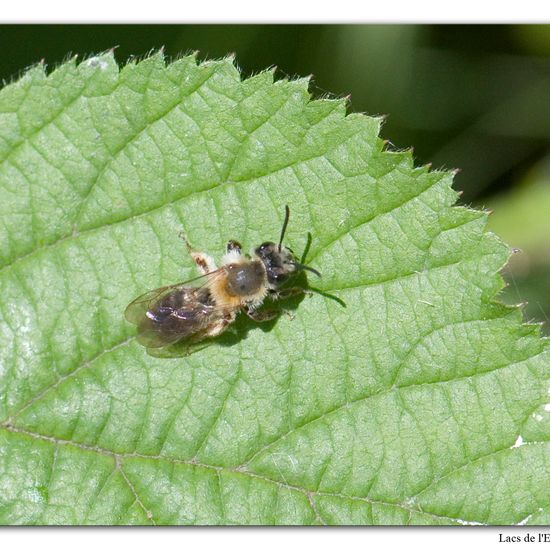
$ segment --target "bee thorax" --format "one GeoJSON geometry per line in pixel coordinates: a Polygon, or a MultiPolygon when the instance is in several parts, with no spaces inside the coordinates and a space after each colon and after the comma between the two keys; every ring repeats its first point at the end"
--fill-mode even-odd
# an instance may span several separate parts
{"type": "Polygon", "coordinates": [[[245,262],[226,265],[227,275],[225,289],[229,295],[239,297],[245,299],[253,299],[260,293],[264,292],[266,280],[266,271],[261,261],[249,261],[245,262]]]}

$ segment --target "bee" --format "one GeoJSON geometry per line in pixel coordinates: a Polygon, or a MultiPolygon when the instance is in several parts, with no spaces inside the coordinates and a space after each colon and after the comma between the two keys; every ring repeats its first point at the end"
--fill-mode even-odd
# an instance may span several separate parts
{"type": "Polygon", "coordinates": [[[235,321],[239,312],[244,311],[248,317],[257,322],[270,321],[280,314],[282,310],[258,310],[266,298],[277,300],[309,292],[300,287],[280,288],[299,271],[307,270],[320,277],[320,272],[297,261],[292,250],[282,244],[288,223],[290,212],[286,205],[284,220],[278,244],[268,241],[254,248],[250,254],[243,254],[241,245],[235,239],[227,242],[226,251],[221,261],[221,267],[217,268],[213,259],[205,253],[194,250],[185,237],[188,250],[200,273],[199,277],[180,283],[163,287],[147,292],[129,304],[125,311],[125,318],[138,327],[138,340],[150,353],[157,349],[183,342],[191,345],[220,335],[235,321]]]}

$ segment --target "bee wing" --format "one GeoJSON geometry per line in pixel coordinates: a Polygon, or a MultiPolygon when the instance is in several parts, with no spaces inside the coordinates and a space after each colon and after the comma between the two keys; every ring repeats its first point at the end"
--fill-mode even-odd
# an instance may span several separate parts
{"type": "Polygon", "coordinates": [[[140,344],[147,348],[159,348],[176,343],[184,337],[181,332],[175,331],[169,331],[163,330],[159,327],[148,327],[143,329],[139,328],[137,340],[140,344]]]}
{"type": "MultiPolygon", "coordinates": [[[[161,297],[166,297],[171,301],[178,304],[173,307],[164,305],[158,307],[152,306],[138,324],[138,341],[147,348],[157,348],[173,344],[181,340],[197,334],[207,327],[219,310],[216,306],[201,301],[198,295],[199,289],[188,287],[176,287],[170,294],[161,293],[161,297]]],[[[158,299],[155,304],[159,303],[158,299]]]]}
{"type": "Polygon", "coordinates": [[[176,284],[165,286],[149,291],[141,295],[129,304],[126,308],[124,314],[127,321],[139,326],[143,319],[155,304],[159,302],[168,295],[179,292],[184,292],[185,289],[192,290],[196,288],[201,288],[205,285],[212,279],[218,276],[223,272],[223,267],[207,274],[202,275],[176,284]],[[197,287],[189,286],[189,283],[195,282],[203,280],[202,284],[197,287]]]}
{"type": "Polygon", "coordinates": [[[148,292],[140,296],[126,307],[125,314],[126,320],[138,326],[138,341],[147,348],[158,348],[171,345],[181,340],[199,335],[213,321],[224,316],[224,309],[217,306],[212,302],[208,289],[204,288],[211,280],[223,274],[226,270],[220,269],[184,282],[159,288],[148,292]],[[196,286],[189,286],[190,282],[203,281],[196,286]]]}

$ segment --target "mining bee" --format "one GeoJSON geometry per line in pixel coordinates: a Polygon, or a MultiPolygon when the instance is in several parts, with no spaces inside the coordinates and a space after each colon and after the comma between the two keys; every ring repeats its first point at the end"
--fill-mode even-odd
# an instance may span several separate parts
{"type": "Polygon", "coordinates": [[[243,254],[241,245],[232,239],[227,243],[226,252],[222,259],[221,267],[217,268],[212,258],[206,254],[193,249],[186,238],[187,248],[201,275],[195,279],[147,292],[128,305],[125,311],[125,318],[138,327],[138,340],[149,352],[181,342],[190,345],[221,335],[236,319],[238,312],[242,310],[254,321],[261,322],[272,320],[280,314],[281,310],[258,310],[266,298],[277,300],[308,292],[300,287],[280,287],[300,270],[307,270],[319,276],[318,271],[297,261],[291,249],[282,245],[288,223],[290,211],[286,205],[284,220],[278,244],[271,242],[265,242],[253,249],[251,254],[243,254]]]}

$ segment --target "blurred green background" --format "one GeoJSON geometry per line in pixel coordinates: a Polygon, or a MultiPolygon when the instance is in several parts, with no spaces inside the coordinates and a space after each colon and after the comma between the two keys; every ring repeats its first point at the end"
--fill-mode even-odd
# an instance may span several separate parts
{"type": "Polygon", "coordinates": [[[431,162],[435,168],[460,168],[454,187],[463,191],[461,203],[493,210],[489,226],[517,250],[504,272],[509,285],[501,297],[509,303],[527,302],[526,319],[545,323],[542,329],[550,335],[550,25],[221,25],[0,25],[0,76],[6,83],[19,76],[24,68],[44,58],[49,69],[72,54],[83,56],[116,47],[115,54],[120,63],[163,46],[168,58],[198,49],[200,59],[221,57],[233,52],[245,76],[276,65],[278,78],[313,75],[312,93],[317,96],[351,96],[351,111],[388,115],[381,134],[399,149],[413,146],[417,164],[431,162]]]}

